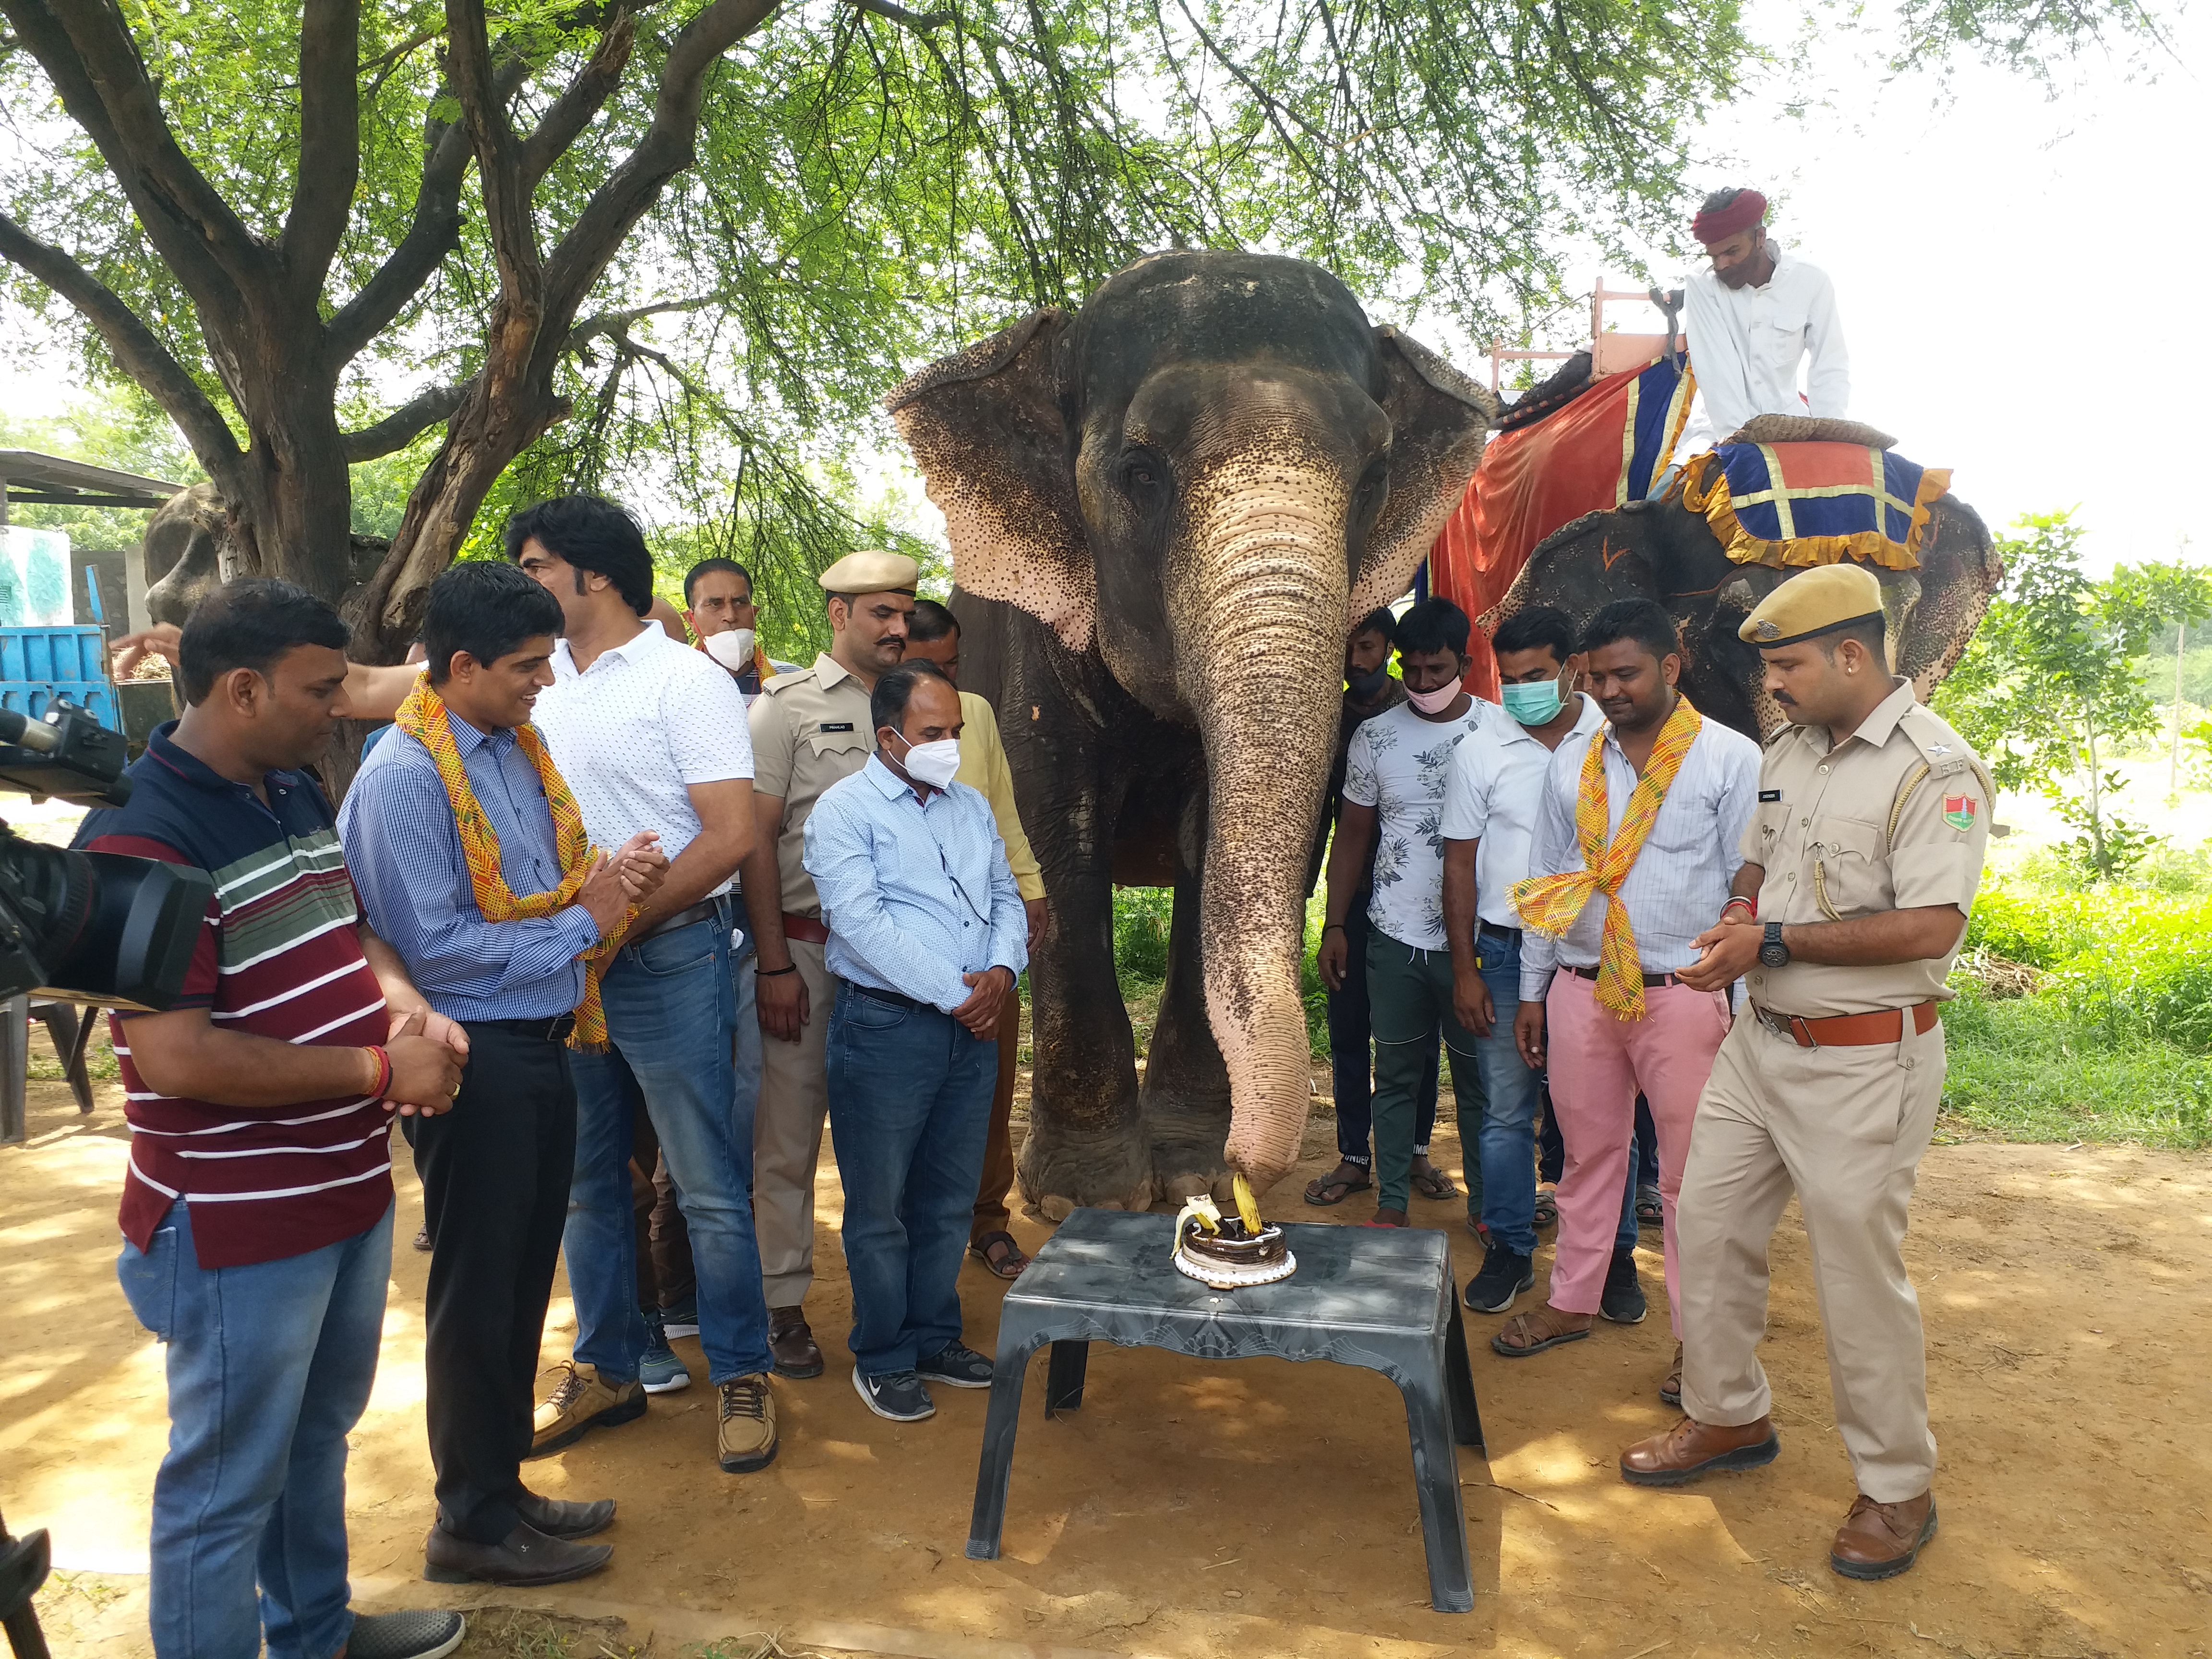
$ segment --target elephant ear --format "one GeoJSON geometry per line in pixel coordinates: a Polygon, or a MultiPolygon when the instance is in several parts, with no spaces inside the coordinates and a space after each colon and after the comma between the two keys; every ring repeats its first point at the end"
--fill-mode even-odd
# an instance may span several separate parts
{"type": "Polygon", "coordinates": [[[1372,529],[1351,594],[1349,615],[1355,618],[1401,595],[1466,490],[1499,408],[1497,398],[1433,352],[1387,325],[1373,330],[1386,384],[1380,403],[1393,423],[1387,497],[1372,529]]]}
{"type": "Polygon", "coordinates": [[[1084,650],[1092,639],[1097,601],[1096,577],[1077,508],[1068,431],[1059,398],[1055,354],[1072,319],[1060,308],[1047,308],[921,371],[887,394],[885,404],[924,477],[927,494],[945,514],[957,582],[966,592],[1019,606],[1053,627],[1072,650],[1084,650]]]}

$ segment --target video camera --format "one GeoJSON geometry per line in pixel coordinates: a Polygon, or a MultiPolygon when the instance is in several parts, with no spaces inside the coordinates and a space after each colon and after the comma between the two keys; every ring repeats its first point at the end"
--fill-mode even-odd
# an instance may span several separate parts
{"type": "MultiPolygon", "coordinates": [[[[176,864],[118,854],[65,850],[22,840],[0,822],[0,999],[32,992],[48,999],[150,1011],[167,1009],[181,989],[214,885],[207,872],[176,864]]],[[[40,720],[0,708],[0,788],[92,806],[122,806],[130,796],[125,739],[80,707],[57,699],[40,720]]]]}

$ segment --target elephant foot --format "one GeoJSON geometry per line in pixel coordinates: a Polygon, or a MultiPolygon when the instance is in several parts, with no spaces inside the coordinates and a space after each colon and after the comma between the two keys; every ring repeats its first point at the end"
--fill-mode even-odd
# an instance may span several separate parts
{"type": "Polygon", "coordinates": [[[1149,1209],[1157,1193],[1146,1147],[1134,1128],[1107,1135],[1059,1129],[1048,1121],[1034,1121],[1018,1161],[1018,1188],[1028,1212],[1055,1224],[1079,1206],[1139,1211],[1149,1209]]]}

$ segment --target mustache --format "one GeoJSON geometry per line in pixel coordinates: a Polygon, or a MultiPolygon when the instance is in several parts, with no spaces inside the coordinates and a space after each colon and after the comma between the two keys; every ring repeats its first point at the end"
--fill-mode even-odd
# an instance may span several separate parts
{"type": "Polygon", "coordinates": [[[1796,700],[1786,691],[1777,690],[1771,694],[1778,704],[1785,707],[1793,707],[1796,705],[1796,700]]]}

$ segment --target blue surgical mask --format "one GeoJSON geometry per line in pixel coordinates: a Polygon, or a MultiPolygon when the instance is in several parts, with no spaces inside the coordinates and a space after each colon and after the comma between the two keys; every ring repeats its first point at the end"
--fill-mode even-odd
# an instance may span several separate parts
{"type": "Polygon", "coordinates": [[[1559,714],[1563,701],[1557,679],[1537,683],[1504,684],[1502,688],[1503,707],[1512,718],[1525,726],[1541,726],[1559,714]]]}

